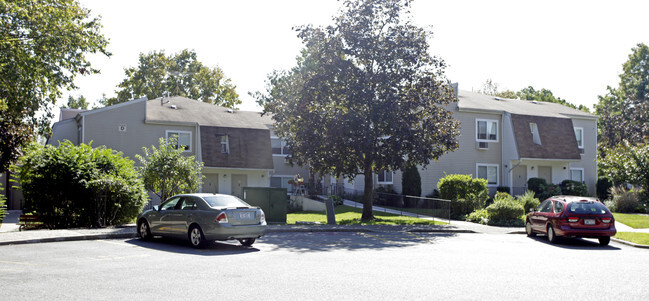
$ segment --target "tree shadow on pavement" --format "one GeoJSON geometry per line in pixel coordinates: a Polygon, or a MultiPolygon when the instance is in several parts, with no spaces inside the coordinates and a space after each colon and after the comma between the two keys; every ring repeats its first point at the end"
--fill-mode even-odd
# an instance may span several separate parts
{"type": "Polygon", "coordinates": [[[286,233],[270,233],[263,237],[259,242],[272,247],[271,251],[280,250],[287,250],[295,252],[322,252],[340,250],[380,249],[395,248],[402,248],[411,247],[423,244],[434,244],[439,242],[444,239],[455,236],[457,234],[445,233],[421,233],[399,232],[290,232],[286,233]]]}

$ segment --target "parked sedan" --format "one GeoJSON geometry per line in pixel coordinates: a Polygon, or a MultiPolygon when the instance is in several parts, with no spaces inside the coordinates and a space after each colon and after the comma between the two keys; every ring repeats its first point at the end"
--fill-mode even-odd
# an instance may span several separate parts
{"type": "Polygon", "coordinates": [[[595,198],[575,196],[553,196],[542,202],[539,206],[531,211],[526,217],[526,231],[528,236],[534,236],[536,233],[547,234],[548,239],[551,243],[555,243],[559,237],[575,237],[598,238],[601,245],[608,245],[610,241],[610,237],[616,235],[615,221],[612,214],[599,200],[595,198]]]}
{"type": "Polygon", "coordinates": [[[137,230],[140,237],[145,240],[149,239],[154,236],[163,236],[188,239],[193,247],[201,247],[208,241],[237,239],[243,246],[251,246],[257,238],[262,237],[266,231],[266,225],[265,214],[260,208],[251,206],[235,196],[220,194],[195,193],[197,194],[185,194],[173,196],[165,201],[160,205],[139,214],[137,220],[137,230]]]}

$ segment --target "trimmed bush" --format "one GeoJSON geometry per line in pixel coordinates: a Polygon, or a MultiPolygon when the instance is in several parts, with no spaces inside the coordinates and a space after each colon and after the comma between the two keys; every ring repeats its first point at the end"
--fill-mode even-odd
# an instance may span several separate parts
{"type": "Polygon", "coordinates": [[[536,197],[545,192],[547,185],[548,187],[547,181],[543,178],[531,178],[527,180],[528,189],[534,192],[536,197]]]}
{"type": "Polygon", "coordinates": [[[42,146],[34,143],[24,149],[24,156],[19,159],[17,169],[25,201],[24,211],[37,213],[48,228],[62,228],[116,225],[131,222],[142,209],[148,198],[142,182],[134,168],[134,162],[121,154],[105,147],[93,148],[85,143],[75,147],[70,141],[64,141],[58,148],[51,145],[42,146]]]}
{"type": "Polygon", "coordinates": [[[565,195],[584,196],[589,196],[586,184],[577,181],[569,180],[563,180],[560,185],[561,193],[565,195]]]}
{"type": "MultiPolygon", "coordinates": [[[[418,170],[415,164],[409,163],[403,172],[402,177],[402,194],[405,196],[414,196],[418,197],[421,196],[421,178],[418,170]]],[[[415,207],[419,199],[409,198],[404,198],[404,203],[405,207],[415,207]]]]}
{"type": "Polygon", "coordinates": [[[511,226],[522,226],[524,221],[520,218],[524,215],[524,209],[522,204],[512,199],[501,199],[503,200],[498,200],[493,203],[486,208],[489,217],[488,224],[492,225],[511,226]]]}
{"type": "Polygon", "coordinates": [[[452,201],[451,206],[451,218],[462,218],[475,210],[484,208],[486,200],[489,198],[486,179],[474,179],[471,175],[450,174],[440,179],[437,185],[440,193],[440,198],[450,200],[452,201]]]}
{"type": "Polygon", "coordinates": [[[611,198],[611,195],[609,191],[613,185],[612,181],[607,177],[603,176],[604,177],[599,177],[597,181],[596,188],[597,197],[601,200],[607,200],[611,198]]]}

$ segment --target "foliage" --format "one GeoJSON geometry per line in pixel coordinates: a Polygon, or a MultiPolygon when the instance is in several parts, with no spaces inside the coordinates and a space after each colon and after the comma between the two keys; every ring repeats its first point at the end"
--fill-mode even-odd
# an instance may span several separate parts
{"type": "Polygon", "coordinates": [[[509,90],[499,91],[499,85],[491,79],[487,79],[483,85],[483,89],[478,91],[478,93],[504,98],[514,99],[529,100],[556,103],[576,109],[586,112],[590,111],[587,106],[581,105],[577,106],[559,97],[555,97],[551,91],[547,89],[543,89],[537,90],[531,86],[524,88],[517,92],[509,90]]]}
{"type": "Polygon", "coordinates": [[[97,73],[88,60],[86,54],[99,52],[110,56],[106,48],[108,41],[100,32],[102,26],[99,19],[90,16],[90,11],[82,7],[74,0],[15,0],[0,2],[0,80],[0,137],[0,172],[4,172],[8,166],[20,156],[20,150],[32,137],[35,130],[45,135],[49,129],[50,107],[62,94],[62,88],[75,89],[74,80],[77,75],[97,73]]]}
{"type": "Polygon", "coordinates": [[[538,207],[540,204],[540,200],[536,198],[535,199],[535,195],[533,191],[528,190],[522,195],[517,196],[517,201],[518,201],[522,204],[524,208],[524,212],[526,213],[530,211],[530,209],[538,207]]]}
{"type": "Polygon", "coordinates": [[[621,213],[634,213],[639,204],[639,192],[632,190],[627,190],[623,188],[619,187],[613,187],[611,191],[613,198],[612,198],[615,203],[615,211],[621,213]]]}
{"type": "Polygon", "coordinates": [[[454,174],[450,175],[447,175],[439,180],[437,186],[440,193],[440,198],[444,199],[451,200],[451,217],[456,218],[461,218],[477,209],[481,209],[484,208],[486,202],[489,197],[486,179],[475,179],[470,175],[465,175],[454,174]]]}
{"type": "Polygon", "coordinates": [[[560,185],[561,193],[565,195],[584,196],[589,196],[588,190],[586,184],[581,182],[570,180],[563,180],[560,185]]]}
{"type": "Polygon", "coordinates": [[[342,197],[341,197],[337,195],[331,195],[327,197],[331,199],[332,199],[334,206],[338,206],[343,205],[344,201],[343,201],[342,197]]]}
{"type": "MultiPolygon", "coordinates": [[[[416,165],[412,164],[407,164],[405,169],[402,174],[402,194],[405,196],[413,196],[417,197],[421,196],[422,191],[421,186],[421,177],[418,169],[416,165]]],[[[405,197],[404,200],[404,205],[407,207],[413,207],[417,203],[418,199],[409,198],[405,197]]]]}
{"type": "Polygon", "coordinates": [[[620,81],[618,88],[607,87],[608,93],[603,96],[598,96],[599,100],[595,107],[596,113],[600,118],[598,122],[598,140],[600,149],[604,152],[599,155],[605,155],[605,148],[610,149],[626,140],[632,145],[646,142],[649,138],[649,115],[645,114],[649,111],[649,68],[645,67],[649,64],[649,47],[641,42],[633,49],[628,59],[623,65],[623,72],[619,75],[620,81]]]}
{"type": "Polygon", "coordinates": [[[394,190],[392,185],[388,185],[386,186],[380,186],[375,190],[373,195],[375,199],[374,198],[374,203],[378,205],[384,205],[392,207],[402,207],[402,196],[400,195],[394,190]]]}
{"type": "Polygon", "coordinates": [[[649,144],[641,144],[634,146],[625,141],[612,148],[604,148],[605,156],[599,160],[598,165],[602,173],[613,181],[614,183],[619,184],[627,183],[643,187],[649,187],[649,144]]]}
{"type": "Polygon", "coordinates": [[[297,66],[288,71],[275,71],[268,77],[266,94],[256,92],[255,96],[266,112],[272,113],[276,134],[285,139],[293,154],[292,160],[299,165],[311,167],[315,172],[349,178],[364,174],[363,221],[372,219],[372,203],[373,173],[382,170],[402,170],[407,160],[423,166],[458,147],[459,124],[442,105],[456,100],[453,90],[444,74],[445,62],[430,55],[427,38],[431,37],[431,31],[413,25],[408,0],[345,0],[339,15],[334,18],[334,24],[326,27],[303,26],[296,29],[305,47],[297,61],[297,66]]]}
{"type": "Polygon", "coordinates": [[[597,196],[600,200],[606,200],[610,198],[611,198],[611,196],[609,190],[613,185],[613,184],[609,178],[605,176],[600,176],[598,179],[596,186],[596,190],[597,196]]]}
{"type": "Polygon", "coordinates": [[[176,194],[196,192],[202,181],[202,174],[203,162],[197,162],[194,156],[184,156],[182,148],[177,148],[177,144],[174,137],[168,141],[160,137],[158,148],[152,145],[150,149],[143,146],[144,157],[136,153],[136,158],[140,161],[141,165],[139,170],[146,188],[158,196],[163,201],[176,194]]]}
{"type": "Polygon", "coordinates": [[[539,178],[533,177],[528,179],[527,183],[528,189],[532,191],[537,195],[538,195],[544,192],[546,185],[547,187],[547,181],[543,178],[539,178]]]}
{"type": "Polygon", "coordinates": [[[486,209],[479,209],[472,212],[466,217],[466,221],[483,224],[488,224],[489,220],[489,214],[486,209]]]}
{"type": "MultiPolygon", "coordinates": [[[[6,202],[6,198],[4,194],[0,194],[0,224],[7,213],[6,202]]],[[[0,186],[0,191],[3,191],[3,188],[1,183],[0,186]]]]}
{"type": "Polygon", "coordinates": [[[161,97],[168,93],[175,96],[182,96],[221,106],[233,108],[242,103],[230,79],[225,76],[223,71],[220,67],[210,68],[198,61],[195,51],[185,49],[179,53],[168,56],[162,51],[158,52],[154,51],[147,54],[140,53],[138,66],[125,69],[126,78],[119,84],[116,99],[104,99],[102,104],[106,106],[146,96],[149,100],[161,97]]]}
{"type": "Polygon", "coordinates": [[[493,204],[489,205],[486,209],[488,216],[488,225],[513,226],[523,226],[523,221],[521,218],[525,213],[523,205],[519,202],[515,201],[513,197],[509,196],[509,198],[504,198],[497,200],[495,200],[493,204]]]}
{"type": "Polygon", "coordinates": [[[63,141],[58,147],[30,144],[16,166],[25,201],[24,212],[37,212],[44,224],[51,228],[60,228],[115,225],[130,221],[139,213],[147,199],[146,191],[134,167],[133,161],[123,157],[121,153],[103,147],[93,148],[85,143],[75,147],[70,141],[63,141]]]}
{"type": "Polygon", "coordinates": [[[70,95],[68,98],[68,101],[66,106],[62,106],[65,108],[76,109],[80,109],[87,110],[89,104],[85,96],[81,95],[80,95],[76,98],[70,95]]]}
{"type": "Polygon", "coordinates": [[[504,192],[509,193],[510,191],[510,187],[508,186],[498,186],[496,189],[497,192],[504,192]]]}

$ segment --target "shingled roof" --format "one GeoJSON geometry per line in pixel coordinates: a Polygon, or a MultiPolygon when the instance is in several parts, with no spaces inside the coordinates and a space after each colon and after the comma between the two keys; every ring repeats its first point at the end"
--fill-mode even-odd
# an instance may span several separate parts
{"type": "Polygon", "coordinates": [[[231,109],[179,96],[158,98],[147,101],[146,110],[146,122],[160,122],[197,123],[202,126],[208,126],[257,129],[269,129],[273,122],[271,118],[267,115],[263,116],[258,112],[233,110],[231,109]]]}
{"type": "Polygon", "coordinates": [[[567,118],[563,118],[539,116],[521,115],[512,114],[511,116],[515,138],[520,158],[533,159],[549,159],[572,160],[580,160],[581,157],[574,131],[572,120],[567,118]],[[537,124],[541,144],[536,144],[533,140],[533,136],[530,127],[530,123],[537,124]]]}

